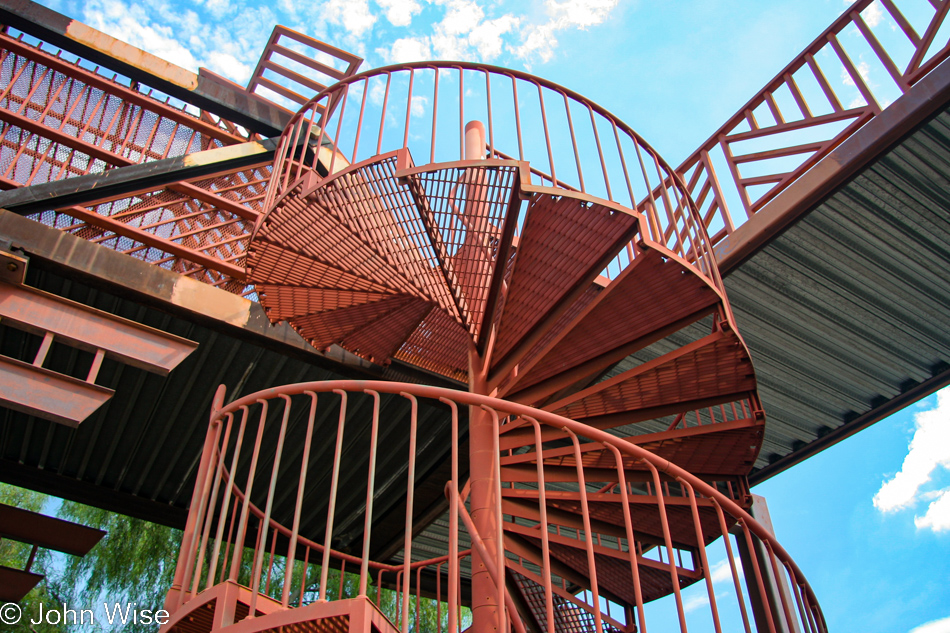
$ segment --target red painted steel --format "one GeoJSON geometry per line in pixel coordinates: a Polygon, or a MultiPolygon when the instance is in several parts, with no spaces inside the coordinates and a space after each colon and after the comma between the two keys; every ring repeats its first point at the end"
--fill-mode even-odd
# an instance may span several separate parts
{"type": "MultiPolygon", "coordinates": [[[[373,106],[340,86],[331,86],[312,114],[325,116],[323,106],[334,100],[326,131],[306,116],[309,138],[341,149],[308,152],[333,169],[422,135],[415,155],[463,157],[464,112],[487,118],[486,150],[490,156],[532,160],[531,170],[542,182],[559,188],[591,191],[607,199],[630,200],[626,206],[645,212],[654,240],[686,255],[694,250],[680,206],[688,189],[715,244],[886,107],[888,90],[906,93],[949,55],[950,44],[937,38],[949,7],[947,0],[933,1],[930,19],[919,32],[905,14],[909,9],[902,0],[886,0],[870,21],[872,0],[859,0],[675,170],[656,164],[656,154],[628,135],[632,132],[603,110],[571,92],[509,70],[453,64],[436,73],[426,64],[367,72],[345,85],[366,89],[383,102],[390,116],[373,119],[373,106]],[[880,37],[880,29],[890,27],[911,45],[909,57],[891,37],[880,37]],[[859,63],[855,54],[862,46],[871,52],[859,63]],[[544,139],[533,152],[529,144],[536,134],[544,139]],[[866,78],[868,69],[884,79],[866,78]],[[431,107],[438,101],[456,106],[431,107]],[[333,129],[333,116],[344,123],[333,129]]],[[[2,60],[0,182],[10,188],[106,169],[109,165],[180,154],[246,138],[236,125],[204,113],[197,117],[114,80],[4,34],[2,60]]],[[[243,282],[244,251],[254,222],[238,209],[216,207],[197,191],[166,188],[145,197],[36,216],[46,223],[229,290],[253,296],[253,289],[243,282]]],[[[262,211],[259,186],[241,187],[241,181],[262,183],[270,176],[262,166],[252,177],[233,175],[234,198],[256,213],[262,211]]],[[[300,35],[277,29],[255,76],[262,74],[274,55],[296,61],[295,51],[280,42],[300,35]]],[[[284,149],[305,160],[296,148],[306,136],[300,130],[284,149]]],[[[355,70],[356,57],[337,51],[347,66],[344,75],[355,70]]],[[[633,255],[619,255],[608,278],[633,255]]]]}
{"type": "MultiPolygon", "coordinates": [[[[285,624],[313,625],[328,612],[318,606],[350,598],[340,589],[326,594],[327,569],[342,565],[359,570],[359,596],[368,596],[383,574],[394,574],[399,602],[388,615],[402,632],[410,630],[410,601],[420,596],[423,571],[435,572],[450,562],[447,596],[438,609],[456,609],[460,580],[454,561],[479,553],[505,611],[506,626],[521,632],[529,624],[551,631],[646,631],[651,620],[644,604],[694,582],[710,579],[705,545],[723,536],[731,554],[729,527],[739,525],[741,539],[763,545],[772,572],[787,579],[792,591],[769,617],[781,617],[805,630],[826,631],[819,606],[801,572],[770,533],[742,508],[746,498],[716,478],[703,480],[633,443],[553,413],[482,395],[433,387],[385,382],[333,381],[289,385],[246,395],[225,406],[223,389],[216,397],[194,497],[179,567],[188,581],[174,589],[168,602],[177,605],[168,631],[187,630],[188,617],[208,604],[199,587],[218,592],[219,577],[250,584],[243,598],[244,614],[254,605],[285,604],[295,615],[281,616],[285,624]],[[302,475],[313,468],[308,451],[298,452],[282,470],[283,442],[292,441],[286,420],[305,410],[307,419],[339,411],[337,460],[354,440],[348,427],[364,428],[369,418],[378,424],[381,399],[409,399],[411,429],[417,424],[419,406],[439,403],[481,410],[501,423],[499,433],[523,423],[534,429],[534,454],[560,450],[572,454],[573,466],[551,479],[558,457],[534,459],[530,486],[500,475],[504,497],[504,567],[516,582],[499,584],[499,563],[466,507],[472,500],[450,480],[445,489],[463,527],[454,521],[446,545],[457,544],[464,528],[476,551],[445,554],[422,560],[407,552],[400,564],[374,562],[367,555],[374,537],[366,530],[362,557],[326,547],[318,536],[331,534],[341,519],[325,507],[327,523],[296,501],[310,489],[302,475]],[[280,578],[296,578],[313,553],[323,556],[319,594],[309,592],[309,580],[295,596],[280,578]],[[542,439],[548,429],[566,433],[573,440],[565,450],[542,439]],[[590,467],[581,457],[594,444],[602,449],[603,467],[590,467]],[[246,542],[246,553],[229,561],[212,553],[246,542]],[[276,557],[289,553],[285,576],[272,574],[276,557]],[[604,610],[598,594],[616,606],[625,605],[626,615],[604,610]],[[279,549],[278,538],[297,538],[295,550],[279,549]],[[246,423],[259,407],[260,424],[255,434],[246,423]],[[267,416],[269,402],[283,401],[277,417],[267,416]],[[254,473],[256,463],[269,463],[268,472],[254,473]],[[248,511],[240,515],[227,509],[242,504],[248,511]],[[286,472],[278,486],[271,486],[277,472],[286,472]],[[366,398],[374,405],[368,408],[355,406],[366,398]],[[241,534],[258,534],[249,542],[241,534]]],[[[723,593],[712,596],[708,613],[719,628],[719,610],[738,606],[748,629],[747,610],[750,596],[733,567],[735,602],[723,593]]],[[[250,630],[267,630],[275,623],[270,606],[253,620],[229,619],[250,630]]],[[[684,628],[698,617],[678,600],[678,615],[684,628]]],[[[452,473],[458,473],[458,431],[453,432],[452,473]]],[[[458,616],[432,630],[458,631],[458,616]]],[[[394,450],[380,445],[374,433],[369,455],[394,450]]],[[[362,480],[372,501],[375,469],[362,480]]],[[[418,533],[407,523],[407,550],[418,533]]],[[[337,484],[331,485],[330,500],[338,496],[337,484]]],[[[413,490],[414,478],[406,479],[406,492],[413,490]]],[[[409,442],[407,458],[415,453],[409,442]]]]}
{"type": "Polygon", "coordinates": [[[933,0],[930,7],[918,7],[904,0],[858,0],[677,168],[676,173],[683,179],[699,208],[714,243],[719,242],[879,113],[897,96],[905,93],[950,55],[950,42],[936,39],[950,8],[948,0],[933,0]],[[915,10],[931,13],[922,33],[918,33],[904,13],[915,10]],[[902,37],[881,37],[883,28],[899,32],[902,37]],[[737,218],[736,209],[741,207],[743,213],[737,218]]]}
{"type": "Polygon", "coordinates": [[[0,504],[0,538],[19,542],[33,546],[23,570],[0,565],[0,600],[16,603],[22,600],[38,583],[44,577],[31,571],[34,560],[39,549],[53,550],[81,557],[86,555],[105,535],[103,531],[19,508],[0,504]]]}
{"type": "Polygon", "coordinates": [[[280,100],[286,99],[296,107],[302,106],[308,99],[307,95],[318,93],[331,84],[354,74],[362,62],[362,58],[280,25],[276,25],[248,82],[247,91],[273,100],[273,94],[280,100]],[[292,69],[303,67],[308,71],[305,75],[292,69]]]}
{"type": "MultiPolygon", "coordinates": [[[[577,430],[504,414],[495,407],[469,405],[469,480],[460,496],[455,479],[447,494],[471,534],[472,627],[476,631],[519,629],[522,616],[554,625],[553,607],[560,598],[589,613],[571,628],[627,628],[599,612],[600,595],[632,609],[672,593],[684,629],[686,620],[680,589],[709,574],[700,552],[717,535],[715,510],[683,491],[671,490],[650,461],[618,460],[605,443],[589,441],[591,431],[652,422],[667,431],[644,435],[644,443],[686,459],[731,494],[748,489],[744,480],[761,446],[763,421],[749,354],[736,329],[702,220],[681,182],[643,140],[609,113],[570,91],[524,74],[471,64],[410,64],[357,75],[324,91],[301,110],[282,135],[268,192],[271,208],[260,219],[249,249],[249,275],[271,320],[286,320],[319,349],[336,345],[379,364],[394,358],[468,381],[472,394],[510,395],[515,401],[585,421],[583,447],[577,430]],[[484,80],[487,124],[473,120],[457,128],[459,159],[439,163],[437,149],[456,142],[454,124],[444,135],[436,120],[464,121],[468,95],[464,87],[467,74],[484,80]],[[613,200],[607,164],[618,162],[626,177],[625,143],[643,175],[639,199],[629,178],[626,200],[613,200]],[[576,172],[556,176],[557,115],[562,100],[576,172]],[[526,85],[538,90],[537,114],[544,134],[526,143],[520,125],[533,117],[517,98],[517,87],[526,85]],[[419,165],[411,124],[420,113],[431,118],[427,164],[419,165]],[[513,120],[506,125],[490,92],[497,81],[512,82],[513,120]],[[604,379],[615,364],[662,341],[667,346],[653,359],[604,379]],[[519,556],[517,601],[501,578],[508,551],[519,556]],[[543,147],[550,175],[532,183],[531,142],[543,147]],[[642,488],[638,500],[618,505],[617,476],[642,488]],[[578,143],[581,126],[572,107],[589,113],[592,144],[578,143]],[[455,80],[460,97],[444,106],[438,85],[455,80]],[[603,198],[588,189],[593,164],[604,177],[603,198]],[[519,160],[500,158],[502,139],[517,144],[519,160]],[[363,157],[359,138],[376,135],[375,154],[363,157]],[[624,571],[632,555],[637,575],[633,592],[624,571]],[[625,524],[642,545],[622,547],[625,524]],[[600,129],[609,124],[616,146],[602,144],[600,129]],[[353,154],[337,163],[337,152],[352,140],[353,154]],[[431,78],[431,102],[417,91],[431,78]],[[539,536],[541,522],[558,526],[554,532],[539,536]],[[663,552],[657,561],[643,556],[644,548],[663,552]],[[588,590],[589,602],[565,597],[588,590]],[[381,104],[370,98],[375,86],[383,90],[381,104]],[[599,482],[600,493],[589,495],[587,482],[599,482]],[[574,453],[549,445],[567,440],[574,453]],[[326,146],[337,148],[327,162],[322,154],[326,146]],[[360,115],[348,124],[347,107],[360,115]],[[541,585],[542,606],[531,583],[541,585]],[[559,107],[545,109],[544,96],[559,107]]],[[[403,593],[397,623],[407,627],[411,565],[416,398],[411,398],[404,567],[395,575],[403,593]]],[[[372,443],[364,520],[361,592],[366,585],[377,446],[372,443]]],[[[264,544],[271,508],[268,496],[257,543],[264,544]]],[[[379,423],[379,393],[373,390],[373,438],[379,423]]],[[[259,587],[259,564],[250,582],[259,587]]]]}
{"type": "Polygon", "coordinates": [[[197,347],[197,343],[88,306],[28,287],[0,283],[0,317],[6,325],[38,334],[55,336],[56,340],[77,348],[94,353],[103,352],[106,357],[161,375],[167,375],[197,347]]]}
{"type": "Polygon", "coordinates": [[[32,288],[0,282],[0,317],[5,325],[44,337],[31,363],[0,355],[0,403],[12,409],[69,426],[75,427],[91,415],[114,394],[114,390],[94,384],[105,357],[165,376],[180,363],[198,346],[194,342],[32,288]],[[54,341],[95,355],[84,378],[65,375],[44,367],[54,341]]]}

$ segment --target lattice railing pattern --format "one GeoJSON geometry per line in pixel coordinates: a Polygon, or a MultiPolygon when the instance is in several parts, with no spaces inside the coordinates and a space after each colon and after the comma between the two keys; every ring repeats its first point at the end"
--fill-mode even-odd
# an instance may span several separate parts
{"type": "Polygon", "coordinates": [[[836,21],[703,144],[675,171],[683,178],[702,215],[714,243],[719,242],[885,108],[891,102],[908,91],[950,54],[950,44],[941,30],[950,6],[950,0],[914,3],[903,0],[858,0],[836,21]]]}
{"type": "MultiPolygon", "coordinates": [[[[0,185],[5,188],[35,185],[71,177],[105,172],[109,169],[189,154],[247,141],[248,133],[232,123],[204,112],[190,113],[122,81],[88,69],[81,61],[67,61],[62,51],[47,53],[42,42],[35,46],[6,34],[0,34],[0,185]]],[[[271,166],[246,167],[193,182],[183,182],[93,204],[33,214],[34,219],[113,249],[242,295],[251,292],[241,280],[244,276],[244,252],[262,203],[271,166]]]]}

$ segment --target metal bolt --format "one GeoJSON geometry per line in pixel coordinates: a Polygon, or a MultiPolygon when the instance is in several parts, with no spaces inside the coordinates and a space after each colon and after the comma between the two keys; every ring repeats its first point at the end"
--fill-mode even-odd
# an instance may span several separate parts
{"type": "Polygon", "coordinates": [[[16,272],[18,269],[18,264],[14,262],[8,262],[7,267],[8,271],[12,272],[16,272]]]}

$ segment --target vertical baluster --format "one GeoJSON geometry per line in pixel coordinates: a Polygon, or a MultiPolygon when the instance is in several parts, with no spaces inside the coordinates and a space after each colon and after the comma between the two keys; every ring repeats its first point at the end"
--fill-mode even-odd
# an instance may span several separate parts
{"type": "Polygon", "coordinates": [[[799,620],[803,626],[808,628],[808,631],[813,633],[813,630],[809,621],[806,615],[797,578],[786,562],[783,566],[791,582],[790,582],[795,598],[799,616],[799,620]]]}
{"type": "Polygon", "coordinates": [[[515,124],[517,135],[519,154],[519,160],[524,161],[523,141],[520,123],[520,114],[518,97],[517,92],[517,81],[514,75],[511,75],[513,96],[513,107],[515,118],[515,124]]]}
{"type": "Polygon", "coordinates": [[[376,603],[377,607],[380,607],[381,601],[381,595],[383,587],[382,586],[382,580],[383,574],[385,570],[384,569],[380,569],[377,576],[377,592],[376,603]]]}
{"type": "Polygon", "coordinates": [[[543,97],[543,90],[541,84],[535,81],[534,83],[538,89],[538,93],[543,130],[547,152],[549,163],[551,180],[555,187],[557,182],[555,166],[551,146],[550,134],[549,134],[543,97]]]}
{"type": "Polygon", "coordinates": [[[706,582],[708,597],[715,629],[717,633],[722,632],[719,616],[710,570],[706,553],[705,541],[694,491],[692,486],[683,479],[677,478],[681,485],[685,487],[688,495],[694,528],[697,541],[697,546],[700,556],[700,560],[704,571],[704,575],[706,582]]]}
{"type": "MultiPolygon", "coordinates": [[[[195,568],[192,584],[192,598],[197,594],[200,583],[200,579],[212,522],[211,517],[214,513],[217,505],[218,494],[224,468],[223,463],[230,440],[234,414],[229,413],[226,417],[224,436],[220,444],[216,446],[216,456],[214,460],[214,479],[209,499],[209,504],[205,513],[205,522],[198,554],[198,563],[195,568]]],[[[212,569],[209,565],[208,574],[208,581],[213,574],[212,569]]]]}
{"type": "Polygon", "coordinates": [[[757,555],[756,554],[751,532],[745,522],[740,519],[738,523],[742,530],[753,569],[760,599],[760,603],[765,614],[769,633],[776,633],[776,628],[771,610],[768,603],[767,596],[757,555]]]}
{"type": "Polygon", "coordinates": [[[639,626],[639,633],[646,633],[646,627],[642,591],[639,574],[639,567],[635,536],[633,532],[628,490],[628,486],[625,477],[625,470],[622,457],[618,448],[612,444],[605,444],[614,456],[616,465],[623,509],[625,533],[628,544],[628,548],[639,626]]]}
{"type": "Polygon", "coordinates": [[[491,75],[487,70],[483,70],[486,82],[487,120],[488,118],[488,137],[489,149],[488,158],[495,158],[494,140],[495,138],[493,126],[491,91],[491,75]]]}
{"type": "Polygon", "coordinates": [[[437,132],[438,93],[439,84],[440,70],[436,67],[434,74],[433,109],[432,113],[431,134],[430,154],[429,163],[435,163],[435,152],[437,132]]]}
{"type": "Polygon", "coordinates": [[[317,397],[315,393],[307,390],[305,394],[311,396],[311,407],[309,412],[307,429],[305,438],[298,484],[298,488],[292,530],[287,552],[283,587],[281,601],[284,608],[289,606],[290,581],[296,556],[296,551],[299,532],[299,526],[308,468],[314,422],[317,405],[317,397]]]}
{"type": "Polygon", "coordinates": [[[791,610],[787,593],[786,588],[777,565],[776,557],[769,541],[763,541],[769,558],[770,566],[773,574],[775,587],[780,599],[786,620],[787,626],[792,626],[794,621],[791,610]]]}
{"type": "Polygon", "coordinates": [[[464,98],[464,70],[461,66],[458,67],[459,75],[459,140],[460,138],[459,160],[465,160],[465,143],[464,141],[465,133],[464,98]]]}
{"type": "Polygon", "coordinates": [[[403,554],[404,560],[405,582],[403,608],[403,615],[404,631],[408,633],[408,625],[409,591],[411,576],[412,534],[414,492],[415,484],[416,444],[418,413],[418,403],[414,396],[406,392],[401,392],[400,395],[408,399],[411,405],[408,465],[406,504],[406,513],[403,554]]]}
{"type": "Polygon", "coordinates": [[[220,421],[217,417],[217,413],[223,405],[225,392],[225,388],[222,384],[216,391],[213,402],[209,425],[196,479],[189,512],[182,540],[182,546],[172,584],[172,591],[178,588],[178,596],[175,606],[175,610],[184,603],[184,598],[187,588],[182,585],[191,575],[195,552],[194,548],[199,528],[199,523],[204,507],[205,492],[207,489],[214,449],[217,444],[220,431],[220,421]]]}
{"type": "MultiPolygon", "coordinates": [[[[318,590],[318,601],[329,600],[325,590],[329,573],[330,551],[333,535],[333,529],[335,518],[336,499],[338,491],[340,462],[342,458],[342,449],[346,415],[347,415],[347,392],[337,389],[332,392],[341,396],[340,410],[329,494],[329,502],[322,559],[321,574],[318,590]]],[[[366,583],[361,570],[359,595],[366,595],[366,583]]]]}
{"type": "MultiPolygon", "coordinates": [[[[499,434],[499,421],[497,411],[489,407],[482,406],[490,415],[492,419],[493,431],[492,437],[493,441],[492,450],[493,467],[495,480],[493,490],[495,497],[496,532],[495,536],[496,544],[496,559],[495,563],[497,571],[496,583],[499,624],[499,630],[503,633],[508,630],[508,619],[505,613],[506,600],[505,573],[506,566],[505,564],[501,486],[499,434]]],[[[517,619],[517,614],[513,610],[510,615],[511,620],[517,619]]]]}
{"type": "Polygon", "coordinates": [[[574,449],[574,453],[581,504],[581,508],[589,574],[591,585],[591,592],[594,603],[595,626],[598,633],[603,633],[602,616],[600,611],[599,592],[597,578],[596,561],[593,547],[592,532],[582,456],[578,436],[566,426],[563,430],[570,436],[574,449]]]}
{"type": "Polygon", "coordinates": [[[609,181],[609,177],[604,155],[600,140],[593,109],[590,104],[587,104],[587,108],[590,116],[593,133],[604,177],[605,186],[608,200],[613,200],[609,181]]]}
{"type": "Polygon", "coordinates": [[[420,609],[421,587],[421,574],[422,568],[420,565],[416,570],[416,582],[415,605],[415,631],[421,631],[420,626],[420,609]]]}
{"type": "Polygon", "coordinates": [[[392,76],[390,72],[385,72],[387,79],[381,111],[381,115],[376,152],[377,155],[383,152],[381,151],[384,129],[385,117],[387,108],[392,76]]]}
{"type": "Polygon", "coordinates": [[[665,503],[663,496],[663,490],[657,469],[650,461],[644,461],[652,475],[664,541],[668,556],[668,560],[680,627],[682,633],[686,633],[686,621],[682,598],[679,586],[679,576],[674,561],[674,554],[665,503]]]}
{"type": "Polygon", "coordinates": [[[448,405],[451,411],[451,477],[449,518],[448,585],[448,632],[455,633],[459,628],[458,615],[460,583],[460,564],[458,552],[458,540],[459,536],[458,519],[458,479],[459,475],[458,468],[459,447],[458,408],[455,402],[444,397],[440,397],[440,401],[448,405]]]}
{"type": "Polygon", "coordinates": [[[343,89],[343,99],[338,116],[337,128],[332,149],[330,161],[328,167],[328,176],[332,176],[337,155],[339,151],[339,141],[340,135],[344,126],[343,121],[349,93],[351,85],[347,84],[343,89]]]}
{"type": "MultiPolygon", "coordinates": [[[[636,208],[637,203],[636,196],[633,189],[628,169],[623,152],[622,146],[617,124],[615,120],[611,119],[611,123],[618,152],[618,154],[629,196],[629,208],[636,208]]],[[[634,138],[634,144],[637,142],[634,138]]]]}
{"type": "Polygon", "coordinates": [[[276,548],[276,541],[278,530],[274,528],[272,535],[270,552],[267,573],[266,577],[264,594],[270,596],[270,587],[275,556],[276,548]]]}
{"type": "Polygon", "coordinates": [[[542,440],[540,425],[536,419],[525,417],[526,420],[532,424],[534,432],[539,498],[540,524],[540,530],[542,546],[542,578],[544,582],[545,596],[545,610],[548,629],[548,633],[552,633],[556,630],[554,614],[552,576],[550,561],[549,540],[549,532],[547,514],[542,440]]]}
{"type": "Polygon", "coordinates": [[[309,558],[311,549],[309,546],[305,549],[305,554],[298,600],[298,607],[303,606],[303,601],[307,578],[309,562],[309,558]]]}
{"type": "Polygon", "coordinates": [[[362,554],[360,577],[360,595],[365,594],[366,588],[364,583],[368,573],[369,555],[371,538],[375,477],[375,469],[377,453],[378,425],[379,421],[380,401],[379,393],[371,390],[363,390],[373,398],[373,409],[371,430],[368,477],[362,554]]]}
{"type": "Polygon", "coordinates": [[[291,401],[289,396],[280,393],[280,398],[284,399],[284,409],[275,452],[270,484],[266,500],[264,515],[261,521],[261,536],[252,571],[250,587],[251,591],[249,610],[249,618],[255,617],[257,600],[260,589],[260,579],[262,571],[265,542],[273,505],[273,499],[280,465],[287,425],[291,407],[291,401]]]}
{"type": "Polygon", "coordinates": [[[356,128],[354,143],[354,148],[351,157],[351,163],[359,162],[358,155],[358,150],[364,116],[366,103],[368,98],[368,86],[369,78],[367,77],[363,79],[363,87],[361,99],[360,112],[356,128]]]}
{"type": "Polygon", "coordinates": [[[579,187],[582,192],[586,191],[584,181],[578,147],[568,100],[566,93],[561,93],[564,101],[565,111],[575,159],[579,182],[579,187]]]}
{"type": "MultiPolygon", "coordinates": [[[[235,503],[232,508],[224,554],[221,560],[221,576],[223,581],[227,571],[227,562],[229,559],[230,549],[233,542],[234,532],[237,522],[237,513],[238,505],[235,503]]],[[[230,487],[233,491],[236,487],[231,483],[230,487]]]]}
{"type": "Polygon", "coordinates": [[[443,564],[441,561],[436,568],[436,619],[437,625],[436,630],[440,632],[442,631],[441,611],[441,569],[443,564]]]}
{"type": "MultiPolygon", "coordinates": [[[[227,486],[219,517],[218,524],[206,586],[207,589],[214,585],[216,577],[216,572],[225,521],[235,486],[234,478],[243,442],[249,410],[247,406],[241,406],[242,416],[236,440],[235,447],[227,477],[227,486]]],[[[233,530],[233,515],[230,529],[233,530]]],[[[225,562],[227,558],[227,551],[224,556],[225,562]]]]}
{"type": "Polygon", "coordinates": [[[346,558],[341,561],[340,573],[340,577],[338,593],[338,600],[342,600],[344,596],[345,573],[346,565],[346,558]]]}

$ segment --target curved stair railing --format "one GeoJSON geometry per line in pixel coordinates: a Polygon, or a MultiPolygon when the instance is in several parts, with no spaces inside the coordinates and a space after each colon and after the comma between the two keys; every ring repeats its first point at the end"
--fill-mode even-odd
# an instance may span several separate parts
{"type": "Polygon", "coordinates": [[[379,585],[392,589],[386,624],[393,630],[462,631],[461,605],[468,602],[468,543],[483,553],[512,631],[649,631],[651,602],[672,595],[680,628],[712,625],[715,630],[826,631],[821,609],[801,571],[773,536],[743,509],[747,492],[728,477],[700,478],[635,443],[544,410],[476,394],[434,387],[378,381],[330,381],[287,385],[250,394],[225,405],[223,386],[216,396],[169,605],[174,613],[165,631],[272,630],[276,622],[310,623],[312,630],[328,630],[347,600],[380,601],[379,585]],[[497,422],[499,439],[515,428],[531,428],[533,439],[521,449],[497,450],[498,485],[493,500],[504,549],[491,551],[488,536],[474,530],[463,470],[460,425],[470,407],[485,411],[497,422]],[[444,483],[448,500],[441,551],[435,556],[420,527],[414,525],[413,489],[421,483],[417,466],[419,430],[431,421],[434,409],[448,414],[452,479],[444,483]],[[399,512],[408,517],[401,551],[387,561],[372,560],[375,544],[392,536],[373,529],[394,499],[406,504],[399,512]],[[706,548],[722,536],[727,550],[733,588],[727,593],[714,587],[706,548]],[[396,399],[410,410],[398,443],[380,430],[397,422],[380,415],[396,399]],[[746,545],[755,571],[744,584],[734,556],[732,536],[746,545]],[[705,584],[706,608],[687,610],[681,592],[692,583],[705,584]],[[752,603],[754,595],[766,595],[766,571],[785,581],[776,601],[752,603]],[[214,609],[226,610],[221,585],[232,586],[237,596],[224,616],[214,609]],[[571,439],[543,440],[549,428],[571,439]],[[322,441],[335,457],[328,463],[317,445],[322,441]],[[354,502],[362,511],[341,512],[354,502]],[[767,553],[765,560],[755,560],[756,551],[767,553]],[[341,528],[353,532],[341,540],[341,528]],[[738,613],[734,622],[722,614],[738,613]]]}
{"type": "MultiPolygon", "coordinates": [[[[695,263],[711,277],[715,274],[704,265],[713,252],[703,224],[681,179],[648,143],[628,125],[596,103],[564,87],[523,72],[481,64],[461,62],[419,62],[374,69],[343,80],[318,94],[295,115],[281,136],[265,205],[267,209],[294,188],[390,152],[405,149],[417,166],[426,166],[461,161],[466,159],[466,123],[474,119],[484,122],[484,154],[487,159],[514,160],[524,163],[539,187],[570,191],[632,209],[644,216],[650,240],[695,263]]],[[[604,270],[604,277],[613,279],[635,256],[636,244],[630,243],[604,270]]]]}
{"type": "Polygon", "coordinates": [[[825,630],[813,593],[781,547],[743,510],[752,504],[746,479],[762,444],[764,420],[749,352],[737,330],[702,220],[681,181],[643,139],[604,109],[560,86],[514,71],[463,63],[423,63],[384,68],[348,78],[320,93],[296,115],[281,137],[263,214],[248,249],[248,274],[271,321],[285,320],[318,350],[335,346],[383,367],[397,361],[468,385],[469,393],[401,383],[309,383],[260,392],[225,406],[219,392],[169,606],[177,609],[174,630],[264,631],[292,625],[312,630],[337,629],[344,617],[354,630],[399,628],[407,633],[421,596],[445,600],[446,630],[462,630],[459,604],[471,605],[472,631],[645,631],[652,607],[667,595],[683,632],[698,605],[683,598],[690,585],[705,582],[711,624],[722,631],[721,596],[715,591],[706,547],[724,535],[736,591],[734,623],[762,631],[825,630]],[[369,600],[369,584],[393,573],[389,620],[369,600]],[[355,583],[350,600],[326,601],[329,568],[338,568],[342,598],[347,562],[355,583]],[[739,534],[748,588],[736,573],[728,531],[739,534]],[[321,578],[310,580],[293,562],[319,552],[321,578]],[[308,418],[292,399],[309,395],[308,418]],[[445,484],[448,508],[433,505],[445,484]],[[417,485],[426,508],[414,506],[417,485]],[[302,587],[292,603],[290,585],[302,587]]]}

